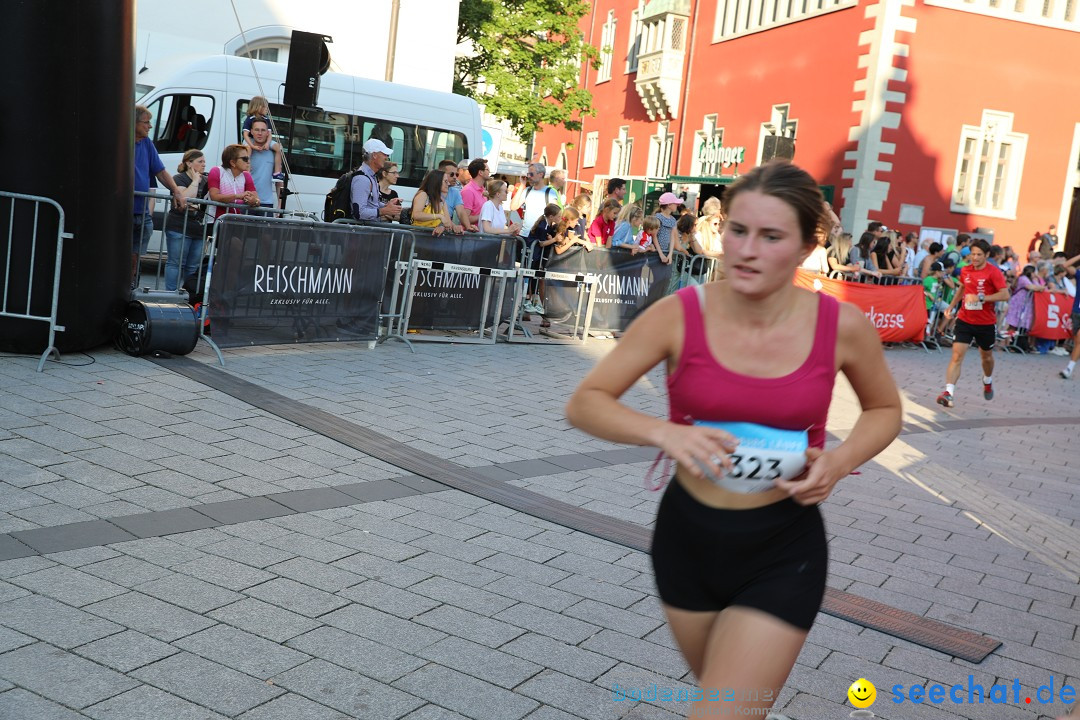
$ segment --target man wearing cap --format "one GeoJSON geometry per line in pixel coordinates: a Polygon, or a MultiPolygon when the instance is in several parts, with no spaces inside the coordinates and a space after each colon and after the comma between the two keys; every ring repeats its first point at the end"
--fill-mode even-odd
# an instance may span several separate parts
{"type": "Polygon", "coordinates": [[[384,167],[393,150],[381,140],[373,137],[366,142],[363,147],[366,157],[366,161],[352,179],[351,190],[353,219],[362,220],[388,220],[398,218],[401,212],[401,198],[395,198],[385,203],[380,200],[377,173],[384,167]]]}

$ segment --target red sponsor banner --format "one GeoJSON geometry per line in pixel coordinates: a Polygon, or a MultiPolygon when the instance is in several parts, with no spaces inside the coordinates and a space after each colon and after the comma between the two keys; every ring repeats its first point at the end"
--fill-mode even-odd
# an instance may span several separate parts
{"type": "Polygon", "coordinates": [[[1064,292],[1038,292],[1031,294],[1034,299],[1034,312],[1030,332],[1030,336],[1042,339],[1063,340],[1070,338],[1075,330],[1071,325],[1070,311],[1074,299],[1064,292]]]}
{"type": "Polygon", "coordinates": [[[822,292],[844,302],[849,302],[860,308],[875,327],[882,342],[922,341],[927,318],[924,293],[922,285],[894,285],[886,286],[850,282],[829,279],[815,273],[800,269],[796,271],[795,284],[800,287],[817,292],[822,292]]]}

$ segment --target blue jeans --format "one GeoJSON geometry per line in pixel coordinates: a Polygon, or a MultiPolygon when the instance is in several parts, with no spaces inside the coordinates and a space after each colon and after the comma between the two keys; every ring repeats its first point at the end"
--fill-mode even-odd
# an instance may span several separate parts
{"type": "Polygon", "coordinates": [[[150,212],[133,216],[132,254],[142,255],[147,251],[150,237],[153,231],[153,220],[150,212]]]}
{"type": "Polygon", "coordinates": [[[181,232],[167,229],[165,233],[167,248],[167,259],[165,267],[165,289],[171,291],[176,290],[179,282],[197,271],[201,260],[203,242],[201,237],[193,238],[184,236],[181,232]]]}

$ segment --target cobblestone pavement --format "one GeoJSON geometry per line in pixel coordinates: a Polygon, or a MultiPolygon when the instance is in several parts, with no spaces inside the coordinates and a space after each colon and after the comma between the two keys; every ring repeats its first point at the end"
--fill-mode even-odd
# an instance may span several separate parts
{"type": "MultiPolygon", "coordinates": [[[[615,700],[612,688],[693,687],[665,626],[645,554],[407,475],[402,470],[145,360],[103,349],[35,374],[33,359],[0,356],[0,558],[0,618],[0,719],[141,719],[508,718],[672,718],[686,715],[686,702],[615,700]]],[[[1003,645],[978,665],[821,614],[776,706],[792,720],[847,718],[846,689],[860,676],[877,684],[877,718],[1032,720],[1061,714],[1062,702],[1040,704],[1039,685],[1080,687],[1080,410],[1080,383],[1057,378],[1061,358],[998,356],[995,401],[982,401],[975,358],[969,356],[953,410],[933,405],[944,374],[946,354],[896,349],[886,355],[905,396],[906,431],[884,454],[842,483],[824,507],[830,539],[830,586],[1001,639],[1003,645]],[[962,684],[964,702],[893,703],[893,685],[962,684]],[[1005,704],[968,704],[967,683],[1009,686],[1005,704]]],[[[225,372],[462,466],[575,506],[648,527],[659,496],[643,486],[650,453],[589,439],[567,425],[561,414],[570,387],[612,344],[598,341],[583,347],[462,346],[389,344],[372,350],[353,344],[230,350],[225,372]]],[[[648,413],[664,414],[663,375],[655,370],[628,394],[627,401],[648,413]]],[[[829,430],[842,438],[858,412],[850,389],[840,380],[835,395],[829,430]]],[[[215,356],[201,346],[191,357],[210,366],[215,356]]]]}

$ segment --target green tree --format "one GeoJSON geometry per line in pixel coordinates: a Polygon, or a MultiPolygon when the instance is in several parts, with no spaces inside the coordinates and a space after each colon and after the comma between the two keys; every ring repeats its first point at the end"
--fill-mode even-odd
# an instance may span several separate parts
{"type": "Polygon", "coordinates": [[[555,126],[561,124],[572,131],[581,128],[581,116],[594,114],[591,92],[577,86],[582,61],[597,65],[598,51],[586,42],[578,26],[578,21],[592,10],[589,0],[462,0],[459,11],[458,42],[472,46],[471,54],[457,58],[455,65],[454,92],[474,98],[491,114],[509,121],[514,130],[523,136],[534,132],[542,125],[555,126]]]}

